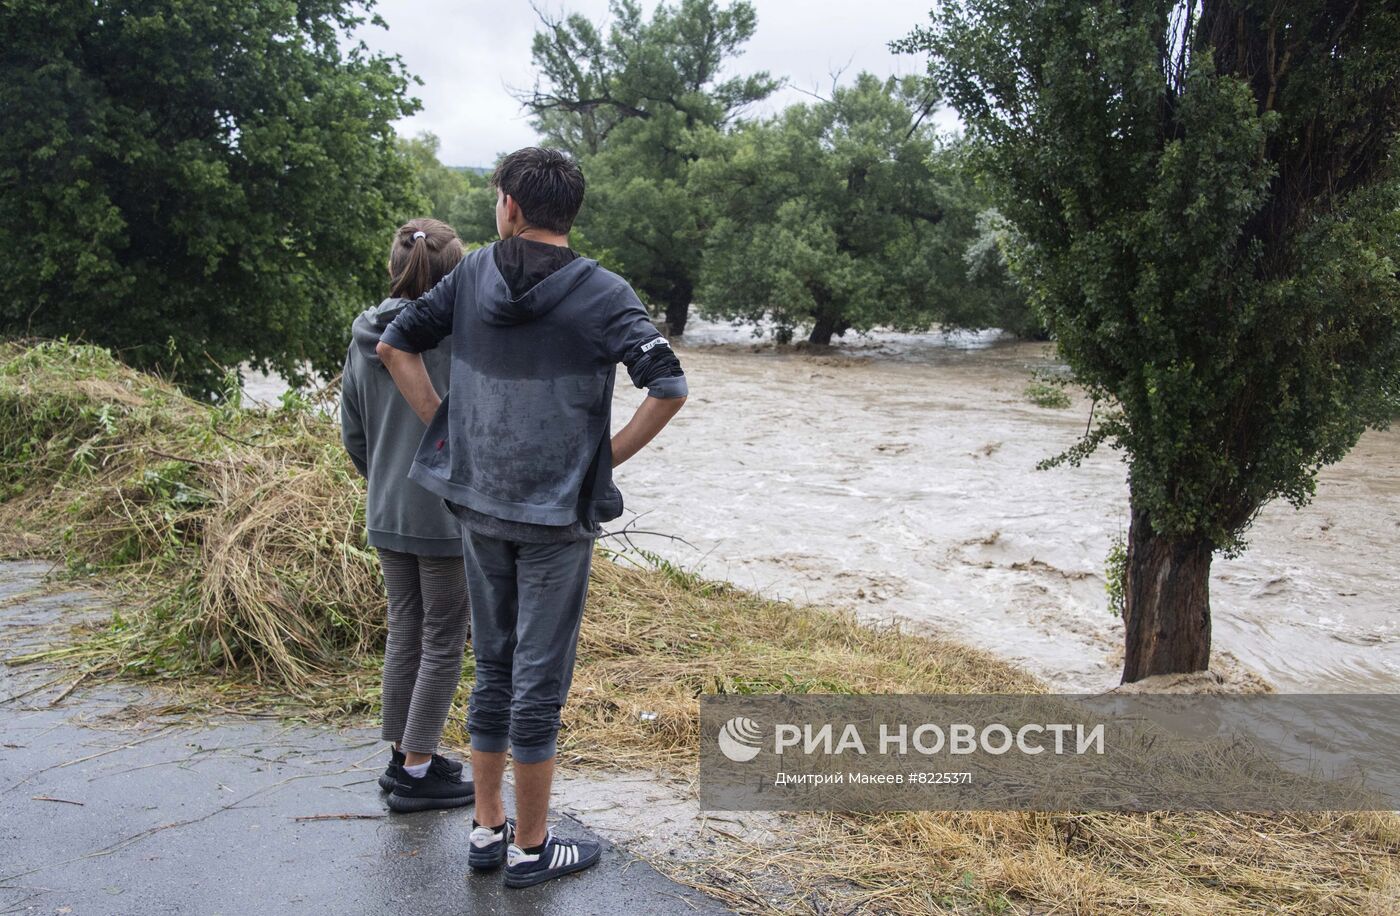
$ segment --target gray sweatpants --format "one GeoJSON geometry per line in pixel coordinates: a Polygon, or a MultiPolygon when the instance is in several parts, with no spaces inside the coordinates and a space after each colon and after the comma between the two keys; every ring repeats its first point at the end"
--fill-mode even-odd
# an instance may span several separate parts
{"type": "Polygon", "coordinates": [[[377,547],[388,594],[388,630],[383,671],[382,704],[383,708],[382,739],[398,743],[404,752],[435,754],[460,677],[464,646],[469,634],[470,601],[461,557],[428,557],[377,547]]]}
{"type": "Polygon", "coordinates": [[[538,763],[555,756],[561,711],[571,683],[579,630],[586,598],[593,547],[593,539],[547,544],[522,543],[482,535],[463,527],[467,578],[472,596],[472,638],[476,669],[475,685],[469,702],[468,725],[473,751],[503,752],[509,747],[517,763],[538,763]]]}

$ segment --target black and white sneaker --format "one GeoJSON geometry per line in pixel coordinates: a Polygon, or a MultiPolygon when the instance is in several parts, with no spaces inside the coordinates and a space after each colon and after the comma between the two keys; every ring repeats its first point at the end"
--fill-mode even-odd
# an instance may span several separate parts
{"type": "Polygon", "coordinates": [[[507,887],[518,888],[532,886],[564,875],[582,870],[596,863],[600,856],[600,846],[596,842],[563,840],[555,837],[550,830],[542,846],[524,849],[512,842],[507,848],[507,863],[504,882],[507,887]]]}
{"type": "Polygon", "coordinates": [[[498,868],[506,862],[508,844],[513,843],[515,823],[508,817],[502,827],[496,828],[480,825],[473,821],[473,829],[470,835],[469,858],[468,864],[473,870],[488,871],[498,868]]]}
{"type": "MultiPolygon", "coordinates": [[[[378,779],[378,784],[382,792],[391,792],[394,788],[397,779],[401,772],[401,768],[405,762],[405,754],[390,744],[390,761],[384,772],[378,779]]],[[[451,772],[460,774],[464,765],[460,762],[434,754],[434,759],[440,759],[445,767],[451,772]]]]}
{"type": "Polygon", "coordinates": [[[463,776],[460,766],[454,772],[446,759],[435,755],[430,761],[428,769],[422,777],[412,777],[405,767],[401,767],[388,801],[391,810],[401,813],[415,812],[434,809],[462,807],[474,802],[474,783],[463,776]]]}

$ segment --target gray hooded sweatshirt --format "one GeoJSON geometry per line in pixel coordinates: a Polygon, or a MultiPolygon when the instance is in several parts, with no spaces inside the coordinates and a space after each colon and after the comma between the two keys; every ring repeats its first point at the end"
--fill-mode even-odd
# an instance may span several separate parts
{"type": "MultiPolygon", "coordinates": [[[[361,314],[352,325],[352,338],[342,376],[341,419],[342,440],[356,468],[366,477],[368,494],[366,511],[367,539],[370,546],[425,556],[460,556],[462,540],[458,523],[439,497],[410,481],[407,476],[424,431],[422,422],[406,402],[374,350],[383,331],[402,310],[409,300],[389,299],[361,314]]],[[[447,389],[451,347],[442,346],[422,354],[431,379],[440,393],[447,389]]]]}
{"type": "Polygon", "coordinates": [[[449,393],[430,424],[409,473],[412,480],[449,501],[497,519],[546,526],[604,522],[622,514],[622,496],[612,482],[610,419],[616,365],[625,362],[635,385],[648,388],[651,397],[684,397],[687,381],[635,293],[624,280],[584,256],[571,261],[514,296],[492,249],[512,250],[512,243],[498,242],[467,254],[457,267],[424,296],[406,306],[381,336],[384,343],[407,352],[424,352],[450,334],[452,354],[449,393]]]}

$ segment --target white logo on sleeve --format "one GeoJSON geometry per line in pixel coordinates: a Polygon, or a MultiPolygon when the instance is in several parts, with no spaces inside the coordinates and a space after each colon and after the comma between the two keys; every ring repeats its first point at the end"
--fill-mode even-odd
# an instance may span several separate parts
{"type": "Polygon", "coordinates": [[[644,353],[648,352],[655,347],[660,345],[664,345],[669,347],[669,343],[667,339],[663,337],[657,337],[641,346],[641,352],[644,353]]]}

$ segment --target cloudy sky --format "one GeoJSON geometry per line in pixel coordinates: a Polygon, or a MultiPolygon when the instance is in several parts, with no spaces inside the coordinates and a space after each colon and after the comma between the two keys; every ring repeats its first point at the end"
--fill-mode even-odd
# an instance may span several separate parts
{"type": "MultiPolygon", "coordinates": [[[[402,134],[430,131],[441,139],[440,159],[449,164],[486,166],[494,162],[496,154],[530,144],[536,137],[509,88],[530,88],[535,81],[530,59],[530,41],[538,22],[528,0],[379,0],[377,11],[390,28],[363,27],[358,34],[371,48],[401,55],[412,73],[424,80],[414,93],[423,103],[422,111],[398,125],[402,134]]],[[[832,70],[844,70],[847,78],[864,69],[882,76],[923,72],[922,60],[889,54],[885,44],[926,20],[933,0],[757,0],[758,30],[740,58],[730,66],[731,74],[765,70],[789,80],[789,86],[754,111],[764,114],[809,98],[799,90],[829,90],[832,70]]],[[[553,13],[578,11],[599,22],[607,15],[608,0],[541,0],[541,7],[553,13]]],[[[935,119],[942,128],[957,126],[956,114],[946,109],[935,119]]],[[[654,6],[653,0],[643,0],[644,9],[654,6]]]]}

